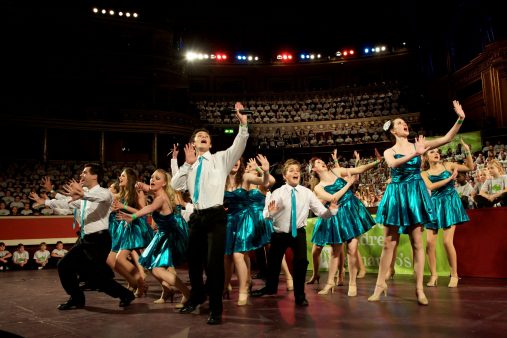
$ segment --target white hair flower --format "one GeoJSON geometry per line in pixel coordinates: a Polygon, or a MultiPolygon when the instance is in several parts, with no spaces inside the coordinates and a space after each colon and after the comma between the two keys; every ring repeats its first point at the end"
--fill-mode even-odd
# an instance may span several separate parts
{"type": "Polygon", "coordinates": [[[308,174],[311,174],[312,172],[312,165],[310,162],[307,167],[308,174]]]}
{"type": "Polygon", "coordinates": [[[386,131],[388,131],[391,124],[391,120],[387,120],[384,124],[383,126],[383,130],[386,131]]]}

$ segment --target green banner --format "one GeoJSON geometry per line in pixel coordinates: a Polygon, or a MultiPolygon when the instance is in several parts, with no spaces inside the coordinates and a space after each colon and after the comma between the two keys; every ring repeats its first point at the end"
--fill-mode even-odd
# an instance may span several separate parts
{"type": "MultiPolygon", "coordinates": [[[[471,152],[474,153],[482,150],[482,146],[481,133],[480,131],[474,131],[472,132],[460,133],[455,136],[451,142],[438,148],[442,151],[446,153],[449,148],[455,150],[457,149],[457,145],[460,144],[462,137],[464,142],[471,146],[471,152]]],[[[442,136],[435,136],[433,137],[426,137],[427,141],[428,140],[434,139],[442,136]]]]}
{"type": "MultiPolygon", "coordinates": [[[[373,228],[359,238],[359,250],[366,269],[368,273],[377,273],[384,240],[383,226],[377,223],[373,228]]],[[[409,237],[408,235],[400,235],[399,243],[397,247],[395,269],[397,274],[413,274],[413,261],[412,250],[409,237]]],[[[437,272],[439,276],[449,276],[449,266],[445,249],[443,243],[443,232],[439,230],[437,241],[436,255],[437,257],[437,272]]],[[[308,270],[313,270],[312,253],[312,246],[311,239],[314,226],[317,218],[308,218],[306,230],[307,238],[307,255],[309,262],[308,270]]],[[[327,271],[331,252],[331,247],[327,246],[322,250],[319,271],[327,271]]],[[[428,263],[426,257],[425,274],[429,275],[428,263]]],[[[426,248],[426,230],[423,235],[424,245],[426,248]]]]}

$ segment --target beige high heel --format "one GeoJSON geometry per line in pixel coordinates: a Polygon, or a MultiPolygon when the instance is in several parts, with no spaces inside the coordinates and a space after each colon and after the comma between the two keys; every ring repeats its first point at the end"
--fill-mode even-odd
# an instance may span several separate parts
{"type": "Polygon", "coordinates": [[[181,300],[180,303],[176,304],[175,308],[177,309],[181,309],[185,307],[186,303],[188,302],[188,298],[184,295],[183,295],[181,300]]]}
{"type": "Polygon", "coordinates": [[[248,292],[239,292],[239,296],[237,304],[239,306],[243,306],[247,305],[249,295],[248,292]]]}
{"type": "Polygon", "coordinates": [[[382,285],[376,284],[374,292],[368,299],[368,301],[372,302],[379,301],[382,294],[383,293],[386,298],[387,296],[387,284],[382,285]]]}
{"type": "Polygon", "coordinates": [[[452,277],[451,275],[450,280],[448,286],[450,288],[456,288],[458,285],[459,277],[452,277]]]}
{"type": "Polygon", "coordinates": [[[287,291],[291,291],[294,290],[293,279],[291,278],[286,280],[287,287],[287,291]]]}
{"type": "Polygon", "coordinates": [[[326,283],[325,287],[320,291],[317,293],[320,295],[325,295],[329,294],[330,291],[332,295],[334,292],[335,286],[334,284],[326,283]]]}
{"type": "Polygon", "coordinates": [[[366,270],[359,270],[358,274],[357,274],[356,278],[360,279],[364,278],[366,274],[366,270]]]}
{"type": "Polygon", "coordinates": [[[425,306],[429,304],[429,302],[426,296],[425,295],[423,290],[421,288],[420,290],[416,289],[416,293],[417,301],[419,305],[425,305],[425,306]]]}
{"type": "Polygon", "coordinates": [[[349,287],[347,295],[350,297],[354,297],[357,296],[357,285],[350,285],[349,283],[349,287]]]}
{"type": "Polygon", "coordinates": [[[169,298],[171,303],[173,303],[174,300],[175,290],[164,287],[160,298],[154,301],[155,304],[164,304],[169,298]]]}
{"type": "Polygon", "coordinates": [[[426,285],[426,286],[431,287],[437,287],[438,281],[438,276],[433,276],[433,274],[430,278],[430,279],[426,285]]]}
{"type": "Polygon", "coordinates": [[[148,290],[148,286],[145,282],[144,280],[140,279],[140,283],[139,281],[138,284],[136,291],[134,293],[135,296],[138,297],[138,298],[143,296],[146,295],[146,294],[148,290]]]}

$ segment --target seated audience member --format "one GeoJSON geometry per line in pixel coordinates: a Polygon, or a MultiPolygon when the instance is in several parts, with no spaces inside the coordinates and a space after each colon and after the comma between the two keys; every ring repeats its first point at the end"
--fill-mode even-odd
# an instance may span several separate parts
{"type": "Polygon", "coordinates": [[[39,250],[37,250],[34,254],[34,259],[35,263],[39,270],[44,268],[48,263],[50,255],[50,253],[47,249],[47,246],[45,242],[41,242],[40,245],[39,250]]]}
{"type": "Polygon", "coordinates": [[[33,214],[33,212],[30,207],[30,205],[29,203],[25,203],[24,206],[24,208],[20,211],[20,215],[24,216],[28,216],[33,214]]]}
{"type": "Polygon", "coordinates": [[[9,260],[12,256],[12,254],[7,250],[4,242],[0,242],[0,271],[4,271],[8,270],[9,260]]]}
{"type": "Polygon", "coordinates": [[[10,216],[20,216],[20,214],[18,208],[14,206],[15,207],[11,207],[10,214],[10,216]]]}
{"type": "Polygon", "coordinates": [[[8,209],[6,209],[6,204],[4,202],[0,202],[0,216],[5,216],[10,215],[10,210],[8,209]]]}
{"type": "Polygon", "coordinates": [[[480,194],[475,197],[475,199],[478,208],[488,207],[492,207],[497,205],[502,206],[507,206],[507,175],[505,175],[504,170],[501,164],[496,160],[491,160],[487,166],[488,171],[491,177],[485,181],[480,190],[480,194]]]}
{"type": "Polygon", "coordinates": [[[464,208],[467,209],[473,208],[473,201],[472,197],[473,191],[474,189],[470,183],[468,183],[466,173],[460,171],[457,175],[456,182],[457,184],[455,188],[460,198],[464,208]]]}
{"type": "Polygon", "coordinates": [[[21,242],[17,247],[13,254],[13,259],[12,264],[13,262],[13,268],[19,270],[24,269],[28,269],[29,254],[24,248],[24,246],[21,242]]]}
{"type": "Polygon", "coordinates": [[[50,266],[52,267],[56,267],[59,261],[67,254],[68,250],[64,249],[62,241],[57,241],[55,249],[52,250],[50,260],[50,266]]]}

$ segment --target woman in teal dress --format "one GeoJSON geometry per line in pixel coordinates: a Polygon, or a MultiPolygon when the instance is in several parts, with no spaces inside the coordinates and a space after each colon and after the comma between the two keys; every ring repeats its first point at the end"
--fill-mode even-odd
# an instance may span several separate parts
{"type": "MultiPolygon", "coordinates": [[[[147,222],[146,217],[140,217],[133,222],[128,224],[124,222],[120,222],[117,226],[117,231],[119,251],[116,257],[116,261],[115,265],[122,275],[127,274],[126,278],[130,286],[136,286],[136,296],[139,297],[145,294],[147,289],[145,281],[146,277],[144,270],[138,263],[139,253],[136,251],[144,248],[149,244],[153,235],[153,231],[147,222]],[[132,264],[128,258],[130,255],[132,259],[132,264]]],[[[131,213],[135,213],[146,205],[146,199],[143,191],[136,189],[137,175],[132,168],[125,168],[120,175],[119,180],[120,191],[115,197],[112,208],[113,213],[122,210],[131,213]]]]}
{"type": "Polygon", "coordinates": [[[269,187],[270,177],[273,183],[274,179],[269,173],[269,162],[263,155],[257,155],[257,158],[261,164],[260,168],[253,159],[249,161],[256,163],[250,165],[262,172],[262,176],[258,176],[257,171],[246,171],[243,163],[241,159],[237,161],[230,173],[226,181],[224,200],[224,206],[227,210],[228,216],[226,234],[225,271],[225,292],[229,292],[229,284],[232,274],[232,263],[233,261],[238,276],[239,286],[239,293],[238,306],[247,305],[249,283],[251,279],[250,276],[250,264],[248,252],[256,249],[266,244],[270,237],[266,235],[271,230],[265,229],[266,225],[265,221],[259,222],[259,214],[255,211],[259,208],[253,208],[251,199],[253,195],[249,191],[252,185],[261,185],[265,187],[269,187]]]}
{"type": "Polygon", "coordinates": [[[376,152],[378,159],[373,162],[353,168],[346,168],[336,167],[329,169],[324,161],[318,158],[311,158],[310,163],[310,169],[313,176],[311,180],[311,186],[317,197],[327,204],[334,200],[338,201],[338,213],[329,219],[317,218],[312,236],[314,264],[314,277],[318,267],[318,258],[324,246],[330,244],[333,250],[328,272],[328,280],[325,287],[318,293],[322,295],[334,292],[335,283],[334,278],[338,268],[338,260],[343,244],[347,242],[347,249],[349,272],[349,285],[348,296],[357,296],[356,280],[357,276],[357,253],[358,237],[372,228],[375,223],[365,206],[354,195],[350,188],[357,179],[355,175],[360,174],[376,166],[381,160],[380,155],[376,152]]]}
{"type": "Polygon", "coordinates": [[[430,140],[426,140],[422,135],[415,139],[415,144],[408,141],[409,129],[405,121],[400,118],[387,121],[383,128],[395,141],[394,146],[385,150],[384,157],[387,164],[391,169],[391,181],[388,185],[377,210],[376,222],[384,225],[384,244],[380,260],[378,275],[374,292],[367,300],[372,301],[379,301],[382,293],[387,294],[387,286],[385,278],[390,266],[394,250],[401,234],[409,234],[413,250],[414,268],[416,279],[416,297],[419,305],[428,305],[429,301],[424,293],[423,285],[424,259],[425,255],[423,241],[423,225],[436,220],[429,195],[420,173],[421,161],[420,156],[429,150],[450,142],[458,132],[466,116],[458,101],[453,101],[454,109],[459,118],[445,136],[430,140]]]}
{"type": "Polygon", "coordinates": [[[466,156],[465,165],[452,162],[441,162],[440,153],[438,149],[433,149],[426,152],[423,158],[425,163],[430,166],[421,174],[427,188],[431,191],[431,198],[437,221],[434,223],[429,223],[425,224],[427,236],[427,245],[426,250],[428,258],[431,276],[427,286],[437,286],[438,275],[436,269],[436,242],[439,229],[443,229],[444,244],[450,268],[451,278],[448,287],[457,287],[458,282],[457,265],[457,256],[453,241],[455,229],[455,225],[469,221],[469,218],[458,195],[454,185],[454,180],[458,172],[468,171],[473,170],[474,163],[470,151],[469,146],[461,140],[466,156]]]}
{"type": "Polygon", "coordinates": [[[153,275],[160,283],[164,288],[164,282],[170,286],[173,286],[183,293],[183,298],[179,307],[185,303],[190,294],[189,290],[176,274],[173,268],[175,264],[181,264],[185,256],[188,243],[188,226],[181,215],[178,211],[176,200],[177,200],[176,193],[170,184],[171,178],[169,174],[163,169],[157,169],[152,175],[150,181],[150,190],[154,195],[154,199],[152,203],[132,214],[121,212],[119,217],[128,224],[138,219],[151,213],[154,220],[158,226],[158,230],[152,240],[143,252],[139,260],[140,265],[151,270],[153,275]]]}

